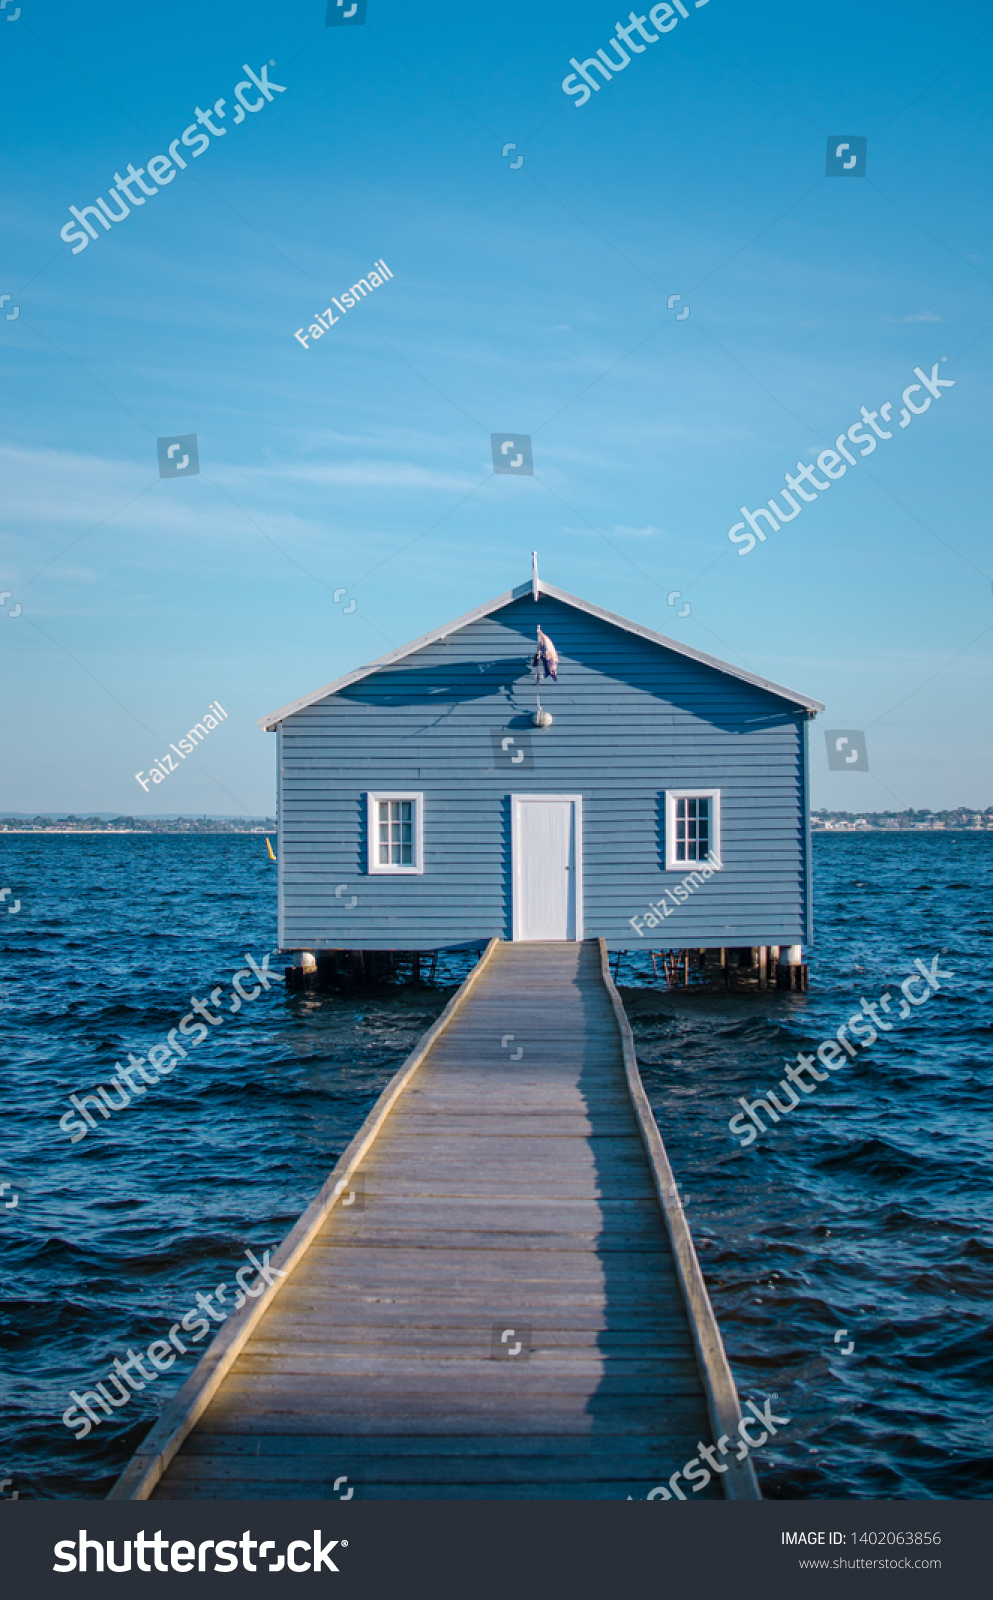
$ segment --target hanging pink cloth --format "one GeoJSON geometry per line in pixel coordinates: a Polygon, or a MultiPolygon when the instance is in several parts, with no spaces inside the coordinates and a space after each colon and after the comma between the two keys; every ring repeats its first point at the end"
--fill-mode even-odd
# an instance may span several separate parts
{"type": "Polygon", "coordinates": [[[545,678],[550,677],[557,682],[558,653],[552,641],[543,631],[539,625],[537,629],[537,652],[534,658],[533,663],[536,669],[536,683],[540,680],[541,669],[543,669],[545,678]]]}

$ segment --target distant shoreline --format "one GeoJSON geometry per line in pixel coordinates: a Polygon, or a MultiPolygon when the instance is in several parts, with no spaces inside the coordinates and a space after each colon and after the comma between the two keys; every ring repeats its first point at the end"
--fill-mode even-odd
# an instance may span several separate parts
{"type": "Polygon", "coordinates": [[[848,836],[872,833],[877,834],[918,834],[926,831],[935,834],[960,834],[981,835],[987,832],[993,832],[992,826],[931,825],[920,825],[912,827],[891,827],[867,825],[863,826],[836,826],[829,827],[812,825],[811,831],[812,835],[829,835],[848,836]]]}
{"type": "Polygon", "coordinates": [[[18,828],[0,825],[0,834],[35,835],[41,836],[54,835],[61,836],[90,835],[94,836],[117,835],[224,837],[233,836],[262,836],[276,831],[275,827],[265,828],[228,828],[222,829],[200,828],[136,828],[130,829],[109,827],[105,828],[18,828]]]}
{"type": "MultiPolygon", "coordinates": [[[[118,827],[111,825],[96,827],[22,826],[0,823],[0,835],[35,836],[120,836],[220,838],[275,835],[279,829],[274,820],[263,825],[224,826],[199,824],[176,825],[162,824],[133,827],[118,827]]],[[[980,835],[993,832],[993,825],[919,824],[910,826],[837,824],[826,826],[813,820],[811,830],[813,836],[827,835],[848,837],[866,834],[961,834],[980,835]]]]}
{"type": "Polygon", "coordinates": [[[276,817],[197,816],[188,814],[164,814],[141,817],[125,813],[53,814],[0,814],[0,834],[37,835],[101,835],[118,834],[155,836],[162,834],[173,836],[220,837],[235,835],[262,835],[279,833],[276,817]]]}

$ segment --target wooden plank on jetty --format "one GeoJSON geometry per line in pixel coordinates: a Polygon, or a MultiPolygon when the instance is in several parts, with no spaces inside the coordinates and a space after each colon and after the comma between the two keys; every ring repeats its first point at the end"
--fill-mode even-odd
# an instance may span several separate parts
{"type": "MultiPolygon", "coordinates": [[[[385,1092],[322,1189],[271,1261],[286,1274],[228,1319],[185,1386],[167,1406],[109,1496],[113,1499],[348,1498],[642,1498],[722,1434],[735,1435],[740,1414],[735,1389],[663,1145],[638,1074],[631,1033],[601,942],[526,944],[495,941],[385,1092]]],[[[759,1498],[754,1470],[731,1453],[699,1497],[759,1498]]]]}

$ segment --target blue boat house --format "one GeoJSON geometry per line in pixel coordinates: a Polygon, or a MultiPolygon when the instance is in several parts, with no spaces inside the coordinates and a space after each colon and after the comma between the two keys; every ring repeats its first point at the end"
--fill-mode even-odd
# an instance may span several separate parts
{"type": "Polygon", "coordinates": [[[553,941],[603,937],[610,951],[650,950],[663,957],[668,979],[742,986],[805,986],[802,946],[812,939],[807,724],[824,705],[539,581],[536,565],[530,581],[264,717],[260,725],[278,736],[278,942],[306,973],[334,953],[422,952],[483,947],[489,939],[553,941]],[[552,677],[539,655],[540,637],[551,642],[552,677]]]}

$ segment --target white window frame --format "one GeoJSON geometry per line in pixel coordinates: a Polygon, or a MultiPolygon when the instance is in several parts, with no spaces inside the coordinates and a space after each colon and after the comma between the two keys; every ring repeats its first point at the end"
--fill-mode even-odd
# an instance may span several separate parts
{"type": "Polygon", "coordinates": [[[708,866],[716,871],[722,869],[721,848],[721,790],[716,788],[698,789],[681,788],[665,791],[665,871],[676,871],[686,874],[708,866]],[[710,800],[710,855],[703,861],[676,860],[676,802],[684,799],[706,799],[710,800]]]}
{"type": "Polygon", "coordinates": [[[423,792],[401,791],[369,791],[367,795],[367,870],[370,875],[399,875],[406,876],[423,874],[423,821],[424,799],[423,792]],[[412,865],[383,864],[378,861],[378,803],[389,801],[407,801],[413,803],[412,833],[413,861],[412,865]]]}

